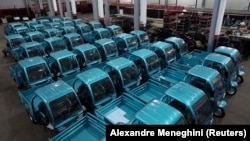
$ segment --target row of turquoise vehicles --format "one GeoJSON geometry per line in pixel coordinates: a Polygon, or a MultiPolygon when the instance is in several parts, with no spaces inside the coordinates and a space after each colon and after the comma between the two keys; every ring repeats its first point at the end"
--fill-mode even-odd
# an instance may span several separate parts
{"type": "MultiPolygon", "coordinates": [[[[40,123],[46,126],[49,132],[56,135],[48,140],[68,140],[72,138],[76,139],[82,137],[105,140],[105,133],[104,129],[106,124],[135,124],[139,125],[152,124],[212,124],[213,116],[222,117],[225,115],[226,102],[223,100],[226,93],[231,95],[230,87],[237,88],[237,77],[241,76],[243,81],[242,69],[240,60],[237,60],[235,65],[230,66],[228,64],[234,55],[227,57],[219,53],[212,53],[206,54],[200,51],[186,52],[185,45],[182,39],[176,38],[169,38],[164,42],[159,41],[151,44],[147,43],[143,44],[148,37],[138,36],[143,38],[142,43],[138,37],[136,43],[139,49],[126,50],[122,53],[116,50],[117,54],[113,57],[106,55],[104,58],[99,52],[99,57],[94,57],[91,53],[87,55],[92,57],[89,62],[78,56],[74,53],[67,50],[58,51],[50,54],[49,60],[42,57],[33,57],[18,61],[18,65],[10,66],[10,71],[18,86],[22,84],[24,89],[20,89],[18,93],[21,101],[24,104],[30,118],[35,123],[40,123]],[[221,59],[219,61],[213,60],[213,55],[221,59]],[[218,63],[221,67],[217,68],[212,65],[218,63]],[[68,55],[72,57],[63,57],[68,55]]],[[[236,50],[228,47],[220,47],[222,48],[231,49],[230,53],[236,50]]],[[[116,42],[115,46],[119,46],[116,42]]]]}

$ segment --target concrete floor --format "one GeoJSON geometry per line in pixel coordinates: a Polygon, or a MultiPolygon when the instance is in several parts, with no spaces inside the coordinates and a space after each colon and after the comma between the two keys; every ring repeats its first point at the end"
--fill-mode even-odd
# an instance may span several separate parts
{"type": "MultiPolygon", "coordinates": [[[[17,93],[17,89],[10,75],[8,70],[8,66],[16,63],[9,57],[4,57],[2,53],[0,53],[0,85],[1,83],[0,92],[0,114],[1,112],[0,121],[0,140],[3,141],[43,141],[47,140],[49,136],[43,129],[42,125],[36,125],[32,124],[28,117],[27,113],[23,105],[19,101],[17,93]]],[[[214,124],[218,125],[227,124],[250,124],[250,108],[247,106],[250,106],[250,96],[248,93],[248,89],[250,82],[250,60],[246,60],[248,61],[244,61],[245,69],[244,83],[239,86],[237,94],[231,97],[226,96],[226,101],[228,102],[228,106],[226,109],[226,116],[221,119],[215,118],[214,124]]],[[[3,29],[4,23],[0,27],[0,48],[1,50],[6,47],[5,42],[3,29]]],[[[81,15],[80,18],[87,17],[85,15],[81,15]]]]}

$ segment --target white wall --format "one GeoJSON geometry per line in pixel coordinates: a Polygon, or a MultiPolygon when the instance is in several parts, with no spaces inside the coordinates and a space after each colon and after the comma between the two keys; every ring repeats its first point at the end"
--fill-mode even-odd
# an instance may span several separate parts
{"type": "Polygon", "coordinates": [[[25,8],[26,6],[25,7],[26,3],[24,2],[27,0],[0,0],[0,9],[15,8],[13,7],[20,8],[25,8]]]}

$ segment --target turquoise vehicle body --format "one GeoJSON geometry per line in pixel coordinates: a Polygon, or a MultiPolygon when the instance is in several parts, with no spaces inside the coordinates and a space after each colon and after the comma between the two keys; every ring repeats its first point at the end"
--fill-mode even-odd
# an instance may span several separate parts
{"type": "Polygon", "coordinates": [[[106,126],[104,122],[96,117],[92,114],[91,113],[87,113],[82,119],[69,126],[69,127],[55,136],[51,138],[48,139],[48,141],[83,141],[81,140],[86,139],[89,141],[105,141],[105,126],[106,126]]]}
{"type": "Polygon", "coordinates": [[[191,68],[184,65],[173,64],[173,65],[169,66],[161,71],[155,74],[151,75],[151,79],[164,85],[168,86],[172,86],[177,83],[182,81],[192,85],[204,91],[209,98],[213,109],[214,115],[218,117],[222,117],[226,114],[225,113],[224,109],[226,108],[227,104],[224,100],[225,94],[226,93],[224,85],[223,80],[219,72],[211,68],[200,65],[197,65],[191,68]]]}
{"type": "Polygon", "coordinates": [[[64,20],[66,21],[62,21],[60,22],[61,26],[74,26],[74,23],[70,20],[64,20]]]}
{"type": "Polygon", "coordinates": [[[14,33],[12,34],[19,34],[23,36],[24,38],[26,35],[26,33],[30,32],[30,29],[27,27],[23,25],[24,26],[21,26],[14,28],[14,33]]]}
{"type": "Polygon", "coordinates": [[[186,43],[185,42],[182,38],[174,37],[169,37],[170,38],[166,38],[164,41],[167,43],[168,43],[172,44],[175,49],[176,53],[176,58],[178,59],[184,55],[188,52],[188,48],[186,43]]]}
{"type": "Polygon", "coordinates": [[[74,26],[64,26],[59,28],[61,32],[62,35],[73,33],[76,33],[76,30],[74,26]]]}
{"type": "Polygon", "coordinates": [[[40,24],[42,24],[47,28],[49,28],[48,23],[49,25],[50,21],[49,19],[39,19],[36,21],[40,24]]]}
{"type": "Polygon", "coordinates": [[[3,28],[5,35],[9,35],[14,34],[14,29],[17,27],[22,26],[24,25],[20,22],[13,22],[9,23],[3,27],[3,28]]]}
{"type": "Polygon", "coordinates": [[[86,42],[87,42],[89,37],[90,39],[92,36],[92,31],[89,26],[89,25],[85,23],[82,23],[75,26],[75,28],[77,33],[81,35],[85,43],[86,42]]]}
{"type": "Polygon", "coordinates": [[[53,16],[55,17],[51,17],[49,18],[50,22],[55,22],[60,23],[62,20],[63,19],[59,16],[53,16]]]}
{"type": "Polygon", "coordinates": [[[60,22],[52,22],[48,24],[49,29],[50,28],[53,28],[60,29],[61,25],[60,22]]]}
{"type": "Polygon", "coordinates": [[[26,21],[22,24],[25,26],[29,28],[30,29],[31,29],[31,25],[39,24],[37,23],[39,22],[32,20],[28,21],[26,21]]]}
{"type": "Polygon", "coordinates": [[[69,51],[66,49],[58,51],[54,52],[51,52],[49,57],[45,59],[49,67],[52,74],[54,80],[57,80],[59,76],[59,78],[68,77],[76,74],[80,72],[80,68],[78,62],[76,58],[76,55],[70,51],[69,51]]]}
{"type": "Polygon", "coordinates": [[[238,84],[236,80],[237,76],[236,67],[231,58],[217,53],[211,53],[199,50],[193,50],[193,51],[187,54],[178,60],[176,61],[180,64],[183,64],[192,67],[198,64],[212,68],[217,70],[221,75],[223,79],[226,90],[228,95],[233,95],[237,92],[237,88],[238,84]]]}
{"type": "Polygon", "coordinates": [[[30,31],[35,32],[33,31],[38,31],[43,33],[45,29],[50,28],[48,27],[47,27],[43,24],[33,24],[35,25],[30,25],[30,31]]]}
{"type": "Polygon", "coordinates": [[[82,104],[88,112],[94,113],[95,110],[115,99],[117,95],[115,91],[115,88],[110,77],[107,73],[102,70],[98,68],[90,68],[90,69],[83,71],[76,75],[76,77],[68,79],[69,78],[63,79],[63,80],[73,87],[77,94],[82,104]]]}
{"type": "Polygon", "coordinates": [[[57,37],[61,37],[62,35],[61,31],[59,29],[53,28],[49,28],[51,29],[45,29],[43,33],[45,37],[46,38],[57,37]]]}
{"type": "Polygon", "coordinates": [[[117,35],[123,33],[124,33],[122,28],[120,27],[122,26],[116,25],[111,25],[106,27],[110,32],[112,38],[113,38],[117,35]]]}
{"type": "Polygon", "coordinates": [[[26,90],[31,88],[43,86],[52,82],[53,81],[51,75],[49,68],[46,62],[43,57],[39,56],[35,56],[37,57],[33,57],[21,60],[16,63],[18,64],[10,65],[9,68],[10,76],[11,76],[16,84],[17,88],[20,90],[26,90]]]}
{"type": "Polygon", "coordinates": [[[95,40],[107,38],[110,38],[111,40],[111,35],[108,29],[106,28],[97,28],[99,29],[95,29],[92,31],[92,35],[90,36],[85,36],[88,38],[83,39],[87,41],[87,43],[89,43],[93,44],[95,40]]]}
{"type": "Polygon", "coordinates": [[[34,41],[38,42],[42,44],[43,47],[44,45],[44,40],[45,38],[43,33],[38,31],[33,31],[35,32],[28,32],[25,37],[25,40],[28,42],[34,41]]]}
{"type": "Polygon", "coordinates": [[[150,42],[149,38],[148,33],[142,30],[133,30],[135,31],[131,31],[130,34],[134,35],[137,39],[138,44],[138,48],[148,48],[150,46],[150,42]]]}
{"type": "Polygon", "coordinates": [[[37,56],[43,56],[45,54],[44,51],[44,50],[41,44],[35,41],[31,41],[33,42],[27,42],[20,44],[20,47],[15,52],[13,56],[15,61],[24,60],[22,59],[29,58],[37,56]]]}
{"type": "Polygon", "coordinates": [[[72,18],[67,16],[63,17],[61,17],[62,21],[72,21],[72,18]]]}
{"type": "Polygon", "coordinates": [[[86,23],[81,19],[73,19],[72,21],[74,25],[75,26],[82,23],[86,23]]]}
{"type": "Polygon", "coordinates": [[[52,137],[65,129],[70,125],[76,121],[81,119],[83,116],[83,110],[80,102],[73,88],[63,81],[58,81],[47,85],[37,88],[26,90],[27,91],[18,92],[18,95],[22,104],[23,104],[28,114],[31,121],[36,124],[42,124],[52,137]]]}
{"type": "Polygon", "coordinates": [[[63,39],[67,47],[67,49],[71,51],[77,46],[84,44],[84,42],[80,34],[76,33],[69,33],[71,34],[67,34],[63,35],[63,39]]]}
{"type": "Polygon", "coordinates": [[[172,44],[161,41],[157,41],[153,43],[149,46],[149,48],[147,49],[154,51],[158,56],[158,57],[160,60],[161,69],[167,68],[165,67],[168,66],[174,62],[176,61],[176,53],[174,48],[172,44]]]}
{"type": "Polygon", "coordinates": [[[76,55],[77,60],[80,66],[81,70],[84,69],[88,69],[92,67],[97,64],[100,64],[102,62],[100,54],[98,50],[94,45],[86,43],[87,44],[81,44],[83,45],[76,46],[72,52],[76,55]]]}
{"type": "Polygon", "coordinates": [[[119,55],[121,55],[121,54],[134,51],[138,49],[138,43],[136,37],[131,34],[125,33],[124,33],[117,35],[113,40],[115,41],[116,45],[118,48],[119,55]]]}
{"type": "Polygon", "coordinates": [[[45,43],[44,45],[46,45],[42,48],[44,48],[44,52],[45,52],[48,57],[51,52],[55,52],[61,50],[67,49],[66,45],[65,44],[63,39],[59,37],[55,36],[53,37],[44,39],[45,43]]]}
{"type": "Polygon", "coordinates": [[[233,61],[236,67],[237,71],[237,79],[236,79],[238,84],[241,84],[244,80],[243,76],[245,75],[243,62],[242,60],[242,56],[239,51],[240,50],[235,49],[235,48],[223,46],[221,46],[217,47],[214,51],[216,53],[224,55],[230,57],[233,61]]]}
{"type": "Polygon", "coordinates": [[[3,49],[2,52],[6,58],[8,55],[11,56],[13,59],[14,57],[15,52],[19,49],[19,48],[21,44],[26,42],[23,36],[19,34],[15,34],[11,35],[5,36],[6,44],[6,48],[3,49]]]}
{"type": "MultiPolygon", "coordinates": [[[[186,83],[181,81],[173,85],[168,85],[170,86],[163,85],[155,81],[149,80],[149,81],[145,83],[140,86],[133,89],[127,92],[128,94],[141,101],[144,103],[148,103],[153,100],[157,99],[179,110],[185,117],[185,119],[189,125],[196,124],[205,124],[203,125],[211,124],[213,121],[213,114],[212,107],[210,103],[208,98],[203,91],[186,83]],[[172,103],[175,100],[182,104],[175,105],[172,103]],[[191,113],[187,116],[187,111],[191,113]],[[180,106],[184,106],[185,107],[180,107],[180,106]]],[[[168,114],[171,115],[173,114],[168,114]]]]}
{"type": "Polygon", "coordinates": [[[154,99],[148,102],[149,103],[144,103],[127,94],[123,93],[123,94],[114,100],[96,110],[96,116],[100,118],[105,121],[106,124],[111,125],[144,125],[153,125],[151,124],[158,125],[166,125],[185,124],[185,121],[183,115],[176,109],[156,99],[154,99]]]}
{"type": "Polygon", "coordinates": [[[98,29],[99,28],[103,28],[103,24],[102,26],[101,22],[97,21],[91,21],[87,23],[89,26],[91,30],[98,29]]]}
{"type": "Polygon", "coordinates": [[[95,40],[93,44],[96,46],[101,56],[102,60],[102,62],[114,59],[114,58],[118,57],[118,49],[114,41],[114,40],[106,38],[103,39],[95,40]]]}

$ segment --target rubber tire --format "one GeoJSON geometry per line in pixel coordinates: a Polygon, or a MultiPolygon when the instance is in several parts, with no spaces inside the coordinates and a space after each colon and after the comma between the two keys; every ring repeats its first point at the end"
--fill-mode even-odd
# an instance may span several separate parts
{"type": "Polygon", "coordinates": [[[244,78],[242,76],[238,75],[236,79],[236,80],[238,84],[242,84],[244,82],[244,78]]]}
{"type": "Polygon", "coordinates": [[[30,119],[33,124],[38,124],[38,121],[37,123],[28,111],[29,120],[30,119]]]}
{"type": "Polygon", "coordinates": [[[232,96],[236,94],[237,90],[237,88],[232,86],[231,85],[230,90],[232,89],[233,90],[232,94],[231,91],[230,93],[228,89],[227,94],[227,95],[232,96]]]}
{"type": "Polygon", "coordinates": [[[223,118],[225,115],[225,110],[221,108],[218,107],[217,111],[214,113],[214,116],[218,118],[223,118]],[[215,113],[217,113],[218,110],[220,113],[219,115],[215,113]]]}

